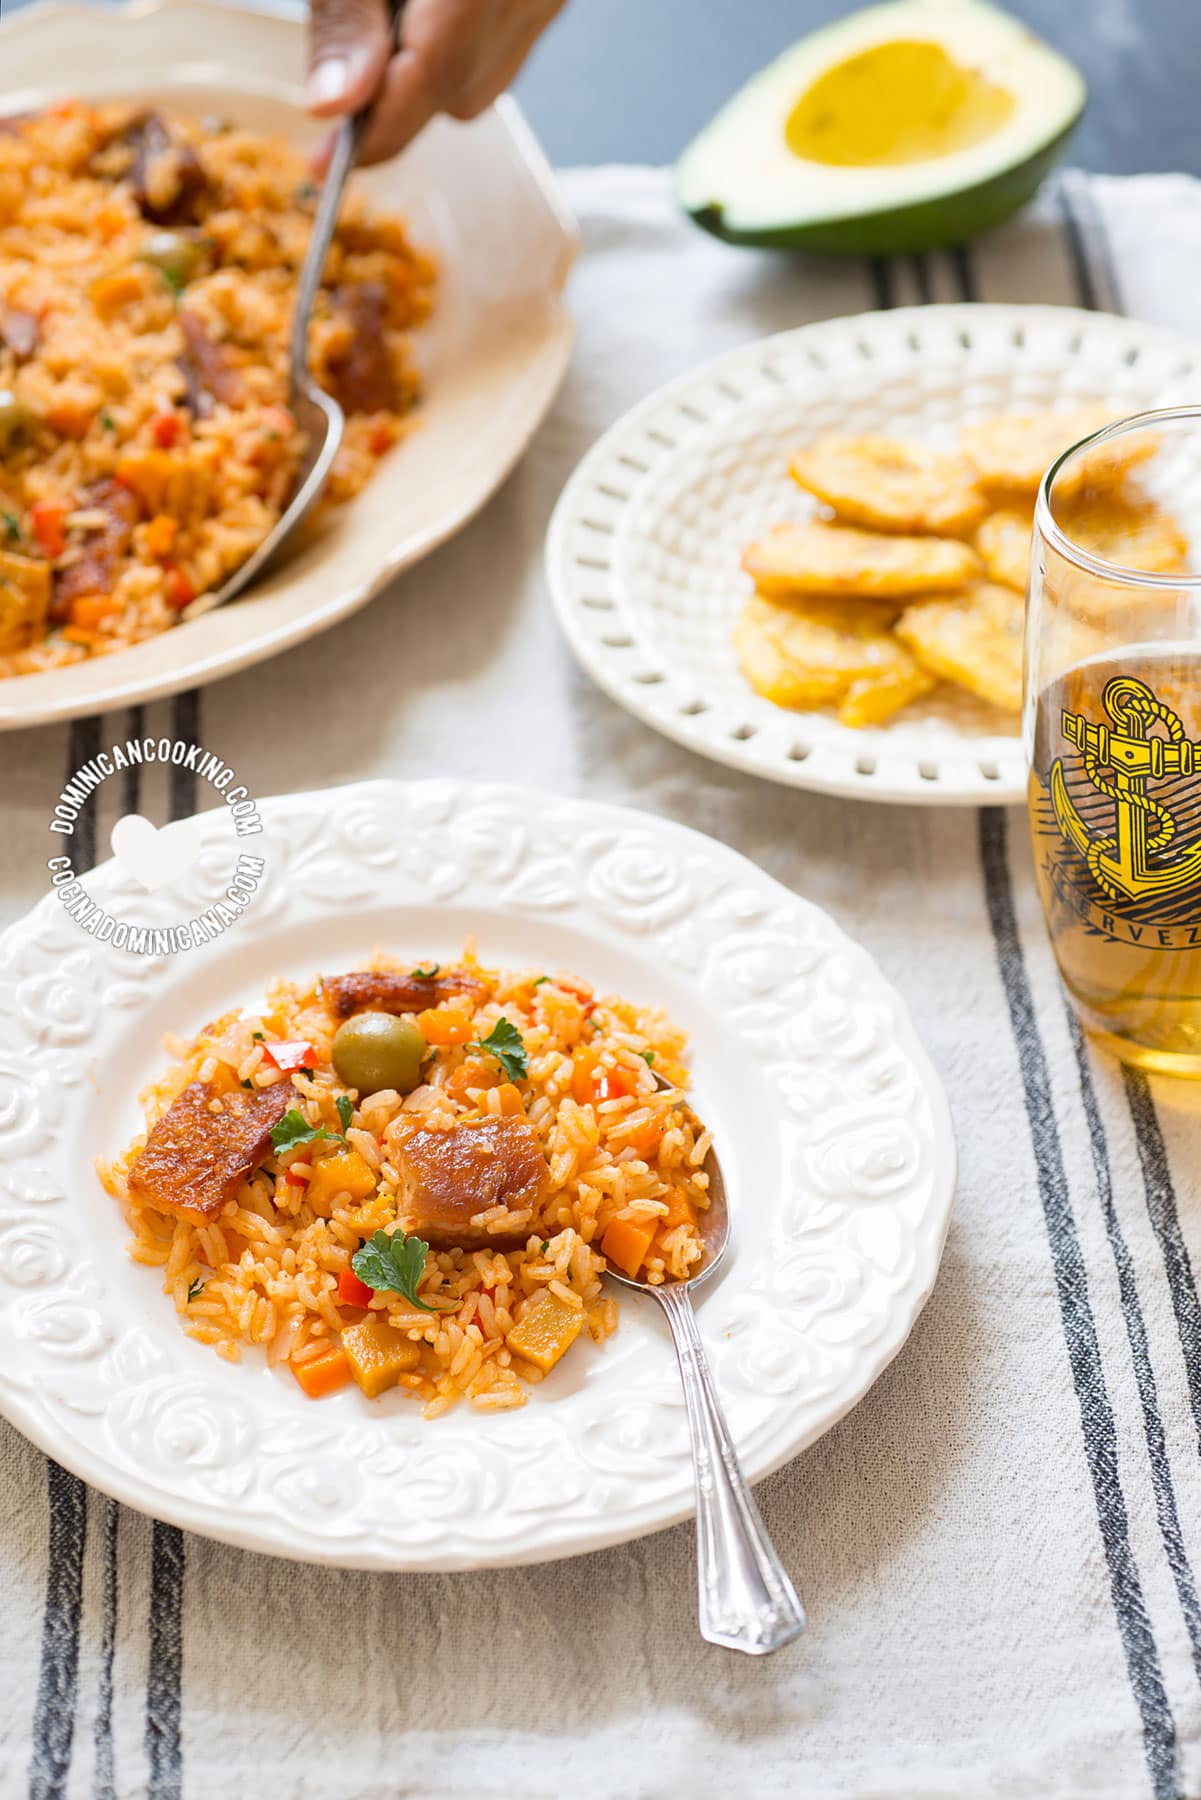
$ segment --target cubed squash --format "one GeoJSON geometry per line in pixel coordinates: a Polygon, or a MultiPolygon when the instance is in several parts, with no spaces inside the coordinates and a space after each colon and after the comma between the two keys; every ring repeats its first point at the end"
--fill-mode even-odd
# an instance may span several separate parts
{"type": "Polygon", "coordinates": [[[531,1300],[520,1319],[507,1335],[506,1343],[512,1352],[546,1373],[550,1371],[580,1335],[584,1324],[584,1309],[571,1306],[547,1288],[531,1300]]]}
{"type": "Polygon", "coordinates": [[[380,1316],[372,1316],[342,1332],[342,1347],[349,1361],[352,1376],[366,1395],[373,1398],[396,1384],[400,1375],[415,1368],[420,1358],[419,1345],[396,1331],[380,1316]]]}
{"type": "Polygon", "coordinates": [[[9,552],[0,552],[0,653],[9,653],[26,647],[41,635],[45,625],[51,592],[51,571],[47,562],[9,552]]]}
{"type": "Polygon", "coordinates": [[[631,1279],[636,1278],[652,1244],[658,1224],[658,1218],[638,1223],[629,1220],[615,1219],[608,1226],[601,1241],[601,1251],[608,1261],[631,1279]]]}
{"type": "Polygon", "coordinates": [[[331,1204],[338,1195],[345,1194],[357,1201],[365,1199],[374,1192],[377,1185],[377,1174],[357,1150],[348,1150],[315,1162],[308,1186],[308,1199],[317,1209],[331,1204]]]}

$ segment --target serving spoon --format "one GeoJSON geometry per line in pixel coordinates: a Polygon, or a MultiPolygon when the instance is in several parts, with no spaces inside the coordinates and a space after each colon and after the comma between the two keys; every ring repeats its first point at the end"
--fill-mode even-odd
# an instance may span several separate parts
{"type": "MultiPolygon", "coordinates": [[[[182,620],[192,620],[218,608],[245,591],[267,568],[311,511],[324,487],[345,432],[345,416],[339,403],[315,382],[308,367],[308,336],[311,313],[337,223],[347,180],[355,162],[374,101],[339,122],[299,277],[289,351],[289,408],[305,438],[306,447],[290,502],[266,537],[220,588],[201,595],[181,611],[182,620]]],[[[393,0],[390,10],[394,36],[405,0],[393,0]]]]}
{"type": "MultiPolygon", "coordinates": [[[[755,1655],[769,1654],[795,1640],[805,1628],[805,1615],[795,1589],[776,1552],[742,1471],[717,1395],[692,1304],[692,1291],[714,1273],[728,1250],[730,1231],[725,1183],[716,1153],[711,1148],[702,1166],[709,1179],[709,1207],[698,1220],[704,1251],[700,1266],[689,1278],[654,1285],[608,1266],[607,1274],[622,1286],[653,1295],[665,1312],[671,1329],[685,1397],[695,1475],[699,1630],[707,1642],[755,1655]]],[[[657,1076],[661,1088],[670,1085],[657,1076]]]]}

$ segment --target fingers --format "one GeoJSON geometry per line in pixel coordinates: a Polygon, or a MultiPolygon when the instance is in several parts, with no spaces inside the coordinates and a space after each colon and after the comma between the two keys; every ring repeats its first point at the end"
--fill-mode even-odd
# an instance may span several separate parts
{"type": "Polygon", "coordinates": [[[385,0],[311,0],[308,99],[310,111],[319,116],[333,116],[351,112],[368,103],[384,77],[392,47],[391,29],[385,0]]]}

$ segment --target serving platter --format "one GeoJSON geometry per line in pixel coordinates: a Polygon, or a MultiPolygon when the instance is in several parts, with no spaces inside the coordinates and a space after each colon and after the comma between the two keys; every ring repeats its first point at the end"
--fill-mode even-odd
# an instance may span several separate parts
{"type": "Polygon", "coordinates": [[[827,714],[780,709],[755,694],[738,669],[730,634],[752,585],[740,568],[741,548],[774,523],[806,517],[811,504],[787,475],[791,450],[819,434],[896,434],[951,449],[961,426],[1003,412],[1037,412],[1103,400],[1117,416],[1196,399],[1201,392],[1201,347],[1189,339],[1128,320],[1067,307],[936,304],[870,313],[800,327],[725,353],[658,391],[619,420],[582,459],[559,499],[548,538],[548,575],[560,624],[581,665],[616,702],[665,735],[718,762],[789,785],[857,799],[924,804],[986,804],[1021,800],[1026,782],[1017,722],[947,688],[878,729],[851,730],[827,714]]]}
{"type": "MultiPolygon", "coordinates": [[[[562,294],[576,248],[576,232],[541,152],[512,100],[505,99],[469,125],[436,120],[401,157],[356,177],[377,206],[405,216],[414,243],[433,254],[441,270],[434,313],[411,340],[426,394],[411,429],[358,497],[329,517],[317,539],[245,598],[130,649],[61,669],[0,681],[0,729],[34,725],[150,700],[217,679],[303,641],[364,605],[396,575],[465,525],[517,461],[553,398],[566,366],[574,331],[562,294]]],[[[68,95],[89,100],[135,99],[229,120],[311,148],[322,130],[303,113],[304,16],[217,0],[139,0],[120,8],[50,2],[26,7],[0,21],[1,113],[33,110],[68,95]]]]}
{"type": "MultiPolygon", "coordinates": [[[[677,1522],[693,1511],[686,1419],[667,1330],[653,1302],[622,1294],[619,1332],[603,1346],[581,1343],[517,1412],[478,1414],[463,1405],[431,1423],[398,1391],[370,1403],[354,1388],[315,1403],[257,1351],[230,1365],[183,1334],[156,1272],[128,1260],[125,1223],[91,1167],[142,1126],[136,1093],[164,1065],[163,1035],[190,1032],[228,1007],[258,1000],[268,978],[351,965],[375,946],[451,958],[471,931],[486,962],[573,968],[604,990],[663,1007],[690,1033],[694,1106],[716,1133],[735,1232],[726,1268],[698,1297],[699,1320],[746,1472],[757,1480],[814,1441],[861,1397],[902,1345],[935,1279],[954,1189],[955,1148],[946,1100],[901,1003],[872,962],[826,915],[726,847],[679,825],[616,807],[496,785],[376,782],[262,802],[264,879],[250,906],[224,936],[186,953],[150,957],[93,941],[51,894],[0,939],[0,1412],[56,1460],[128,1505],[221,1540],[298,1560],[353,1567],[446,1570],[540,1561],[605,1546],[677,1522]]],[[[177,926],[214,903],[229,879],[232,827],[222,808],[194,822],[196,861],[174,884],[149,895],[114,861],[84,879],[92,899],[128,925],[177,926]]]]}

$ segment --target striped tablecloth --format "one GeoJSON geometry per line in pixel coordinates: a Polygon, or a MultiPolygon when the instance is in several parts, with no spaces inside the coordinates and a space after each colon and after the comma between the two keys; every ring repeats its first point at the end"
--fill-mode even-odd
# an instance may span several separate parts
{"type": "MultiPolygon", "coordinates": [[[[939,1284],[906,1349],[852,1416],[760,1490],[764,1514],[810,1606],[810,1634],[777,1658],[751,1662],[702,1646],[693,1629],[692,1527],[568,1563],[491,1574],[384,1578],[295,1567],[217,1546],[118,1508],[0,1427],[0,1792],[41,1796],[208,1795],[532,1797],[802,1796],[1112,1796],[1201,1796],[1201,1314],[1194,1274],[1201,1224],[1195,1092],[1124,1074],[1085,1046],[1065,1010],[1038,913],[1022,817],[999,810],[872,809],[758,784],[659,740],[595,692],[558,641],[541,574],[542,535],[562,480],[597,433],[651,387],[730,344],[804,321],[893,303],[978,297],[1111,307],[1189,331],[1201,328],[1201,190],[1179,177],[1062,181],[1033,214],[966,254],[830,268],[725,250],[677,221],[662,172],[609,168],[566,178],[585,236],[574,292],[581,342],[563,393],[521,467],[473,526],[335,633],[215,687],[146,710],[0,740],[5,805],[0,917],[16,916],[43,891],[49,810],[65,775],[109,741],[149,730],[195,739],[234,765],[258,795],[382,774],[495,776],[638,803],[718,835],[836,914],[903,990],[951,1095],[963,1157],[960,1193],[939,1284]]],[[[187,814],[201,799],[186,772],[110,791],[74,846],[80,861],[100,853],[118,811],[187,814]]]]}

